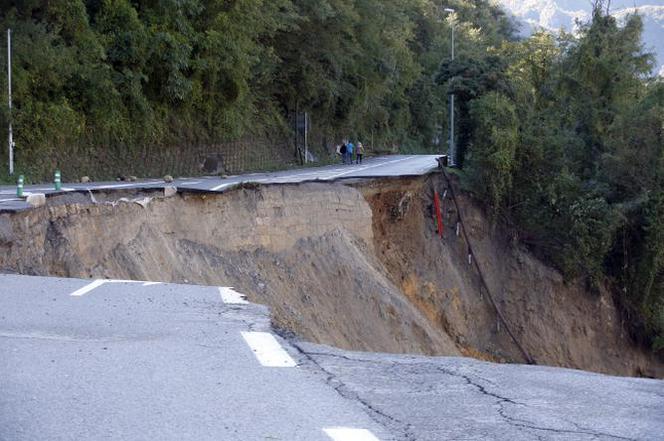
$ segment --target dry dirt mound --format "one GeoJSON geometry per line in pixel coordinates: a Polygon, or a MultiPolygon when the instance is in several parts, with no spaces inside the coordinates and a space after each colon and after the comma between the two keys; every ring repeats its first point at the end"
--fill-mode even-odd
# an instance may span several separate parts
{"type": "MultiPolygon", "coordinates": [[[[50,201],[48,206],[20,213],[0,215],[0,269],[32,274],[77,277],[101,277],[231,286],[272,308],[275,324],[308,340],[348,349],[446,355],[467,355],[499,361],[524,361],[510,338],[497,323],[495,310],[480,291],[477,276],[467,264],[466,244],[449,228],[443,241],[436,236],[431,216],[431,196],[435,187],[443,194],[444,186],[439,174],[424,178],[363,182],[352,185],[310,184],[241,188],[221,195],[189,194],[160,199],[156,194],[124,195],[139,201],[93,203],[85,195],[50,201]]],[[[503,243],[500,232],[491,232],[481,210],[463,197],[461,203],[476,251],[499,304],[517,337],[539,363],[629,375],[664,376],[662,365],[635,346],[623,334],[609,293],[593,298],[576,284],[564,285],[559,275],[520,249],[503,243]]],[[[448,199],[444,203],[446,223],[453,227],[457,215],[448,199]]],[[[97,202],[120,196],[97,194],[97,202]]]]}

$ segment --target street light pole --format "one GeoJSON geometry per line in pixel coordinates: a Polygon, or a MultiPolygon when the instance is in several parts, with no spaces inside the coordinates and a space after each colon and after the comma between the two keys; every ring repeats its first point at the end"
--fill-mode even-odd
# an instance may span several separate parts
{"type": "MultiPolygon", "coordinates": [[[[455,133],[455,97],[454,93],[450,93],[450,110],[449,114],[450,118],[449,153],[449,162],[450,166],[456,166],[456,156],[455,133]]],[[[453,62],[455,58],[455,24],[456,23],[452,22],[452,37],[451,58],[453,62]]],[[[444,11],[450,13],[454,13],[456,10],[449,8],[445,8],[444,11]]]]}
{"type": "Polygon", "coordinates": [[[12,119],[12,100],[11,77],[11,29],[7,29],[7,47],[8,81],[8,99],[9,117],[8,140],[9,162],[9,176],[13,175],[14,171],[14,144],[13,140],[12,119]]]}

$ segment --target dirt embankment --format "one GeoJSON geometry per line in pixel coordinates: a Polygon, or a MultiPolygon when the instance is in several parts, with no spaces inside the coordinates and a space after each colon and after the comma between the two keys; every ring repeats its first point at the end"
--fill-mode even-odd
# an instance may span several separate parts
{"type": "MultiPolygon", "coordinates": [[[[444,329],[464,355],[496,361],[524,361],[524,356],[501,323],[475,268],[468,261],[468,246],[462,234],[457,235],[456,226],[459,218],[444,179],[437,175],[425,180],[419,179],[374,183],[360,188],[372,207],[375,249],[390,278],[404,294],[436,327],[444,329]],[[441,202],[444,219],[444,239],[438,238],[432,217],[433,188],[448,196],[441,202]]],[[[499,228],[493,228],[481,208],[466,195],[457,191],[457,199],[474,253],[494,299],[520,344],[537,363],[622,375],[664,377],[664,364],[646,348],[637,347],[628,335],[608,288],[597,294],[588,292],[581,281],[564,281],[560,273],[547,266],[523,248],[509,240],[509,235],[499,228]]]]}
{"type": "MultiPolygon", "coordinates": [[[[243,188],[220,195],[189,194],[166,198],[143,194],[124,194],[139,201],[93,203],[85,194],[50,200],[48,206],[21,213],[0,215],[0,268],[25,274],[147,280],[234,287],[254,301],[271,306],[276,325],[309,340],[348,349],[445,355],[466,355],[501,361],[523,361],[522,355],[497,320],[495,311],[479,288],[479,279],[467,261],[466,243],[449,228],[443,240],[437,238],[431,216],[431,197],[434,187],[442,193],[445,186],[439,174],[424,178],[366,182],[352,185],[310,184],[243,188]]],[[[459,198],[475,251],[495,298],[520,342],[539,363],[627,375],[664,376],[664,366],[644,351],[633,346],[621,325],[609,294],[589,295],[577,284],[564,284],[560,276],[523,250],[505,243],[500,233],[490,231],[486,218],[470,200],[459,198]]],[[[454,225],[456,214],[448,199],[444,203],[446,224],[454,225]]],[[[96,194],[97,202],[112,196],[96,194]]]]}

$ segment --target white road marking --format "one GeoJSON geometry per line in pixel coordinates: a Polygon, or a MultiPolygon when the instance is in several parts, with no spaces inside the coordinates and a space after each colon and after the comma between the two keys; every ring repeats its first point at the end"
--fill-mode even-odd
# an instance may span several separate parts
{"type": "MultiPolygon", "coordinates": [[[[46,187],[44,188],[30,188],[29,190],[33,192],[38,191],[44,192],[48,191],[52,191],[54,192],[56,191],[54,187],[46,187]]],[[[63,187],[58,191],[67,192],[75,191],[75,189],[73,188],[67,187],[63,187]]]]}
{"type": "Polygon", "coordinates": [[[178,184],[181,186],[187,186],[200,184],[203,181],[192,181],[190,182],[185,182],[178,184]]]}
{"type": "Polygon", "coordinates": [[[99,287],[105,284],[112,283],[129,283],[133,284],[136,283],[140,283],[144,286],[160,285],[163,282],[147,282],[131,280],[125,280],[103,279],[97,279],[85,286],[77,290],[70,294],[70,296],[78,297],[82,296],[99,287]]]}
{"type": "Polygon", "coordinates": [[[335,179],[339,177],[354,173],[358,173],[369,169],[384,166],[408,160],[413,158],[410,156],[408,157],[402,158],[395,160],[371,165],[357,168],[353,168],[352,166],[349,166],[350,169],[345,171],[341,173],[326,176],[323,178],[329,180],[331,179],[335,179]]]}
{"type": "Polygon", "coordinates": [[[245,299],[245,295],[235,291],[232,287],[219,287],[219,291],[223,302],[227,304],[249,304],[249,302],[245,299]]]}
{"type": "Polygon", "coordinates": [[[107,280],[98,279],[79,289],[70,294],[70,296],[79,297],[84,295],[95,289],[100,286],[101,286],[107,282],[107,280]]]}
{"type": "Polygon", "coordinates": [[[259,362],[266,367],[295,367],[296,363],[290,356],[281,346],[272,334],[264,332],[241,332],[242,336],[247,344],[253,352],[259,362]]]}
{"type": "Polygon", "coordinates": [[[122,184],[110,184],[98,186],[94,186],[87,188],[92,190],[105,189],[123,188],[128,187],[135,187],[146,183],[144,183],[136,182],[138,183],[122,184]]]}
{"type": "Polygon", "coordinates": [[[379,441],[369,430],[363,429],[358,429],[342,427],[335,427],[333,428],[324,428],[323,431],[334,441],[379,441]]]}

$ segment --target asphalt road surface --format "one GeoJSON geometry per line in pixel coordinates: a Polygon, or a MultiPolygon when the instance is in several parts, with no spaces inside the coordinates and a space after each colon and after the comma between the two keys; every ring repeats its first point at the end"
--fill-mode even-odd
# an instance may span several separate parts
{"type": "MultiPolygon", "coordinates": [[[[61,191],[55,191],[53,185],[38,185],[24,186],[24,196],[33,193],[44,193],[46,196],[71,192],[104,191],[138,189],[158,189],[167,186],[174,186],[180,191],[222,192],[243,183],[280,184],[298,183],[312,181],[331,181],[347,179],[410,176],[424,175],[438,167],[436,155],[411,155],[409,156],[385,156],[366,159],[362,164],[328,166],[290,170],[271,173],[254,173],[223,178],[217,177],[182,178],[168,184],[160,179],[139,180],[135,182],[63,183],[61,191]]],[[[24,199],[16,197],[16,186],[0,186],[0,211],[17,211],[29,208],[24,199]]]]}
{"type": "Polygon", "coordinates": [[[248,303],[232,288],[205,287],[121,281],[99,281],[0,275],[0,441],[133,440],[309,440],[355,441],[422,440],[664,440],[664,381],[613,377],[565,369],[531,366],[491,364],[463,358],[431,357],[352,353],[277,337],[270,328],[267,309],[248,303]]]}
{"type": "Polygon", "coordinates": [[[411,356],[393,356],[382,354],[350,353],[307,343],[293,343],[309,356],[315,366],[323,370],[332,378],[343,395],[363,403],[380,423],[399,439],[424,441],[467,440],[664,440],[664,380],[615,377],[575,370],[540,366],[489,363],[467,358],[411,356]]]}
{"type": "Polygon", "coordinates": [[[181,441],[336,440],[330,434],[351,434],[338,440],[390,440],[394,439],[356,403],[341,396],[325,382],[325,375],[319,371],[297,366],[302,356],[271,333],[265,308],[255,305],[229,302],[218,288],[121,282],[90,285],[91,281],[40,278],[0,275],[0,441],[112,440],[181,441]]]}

